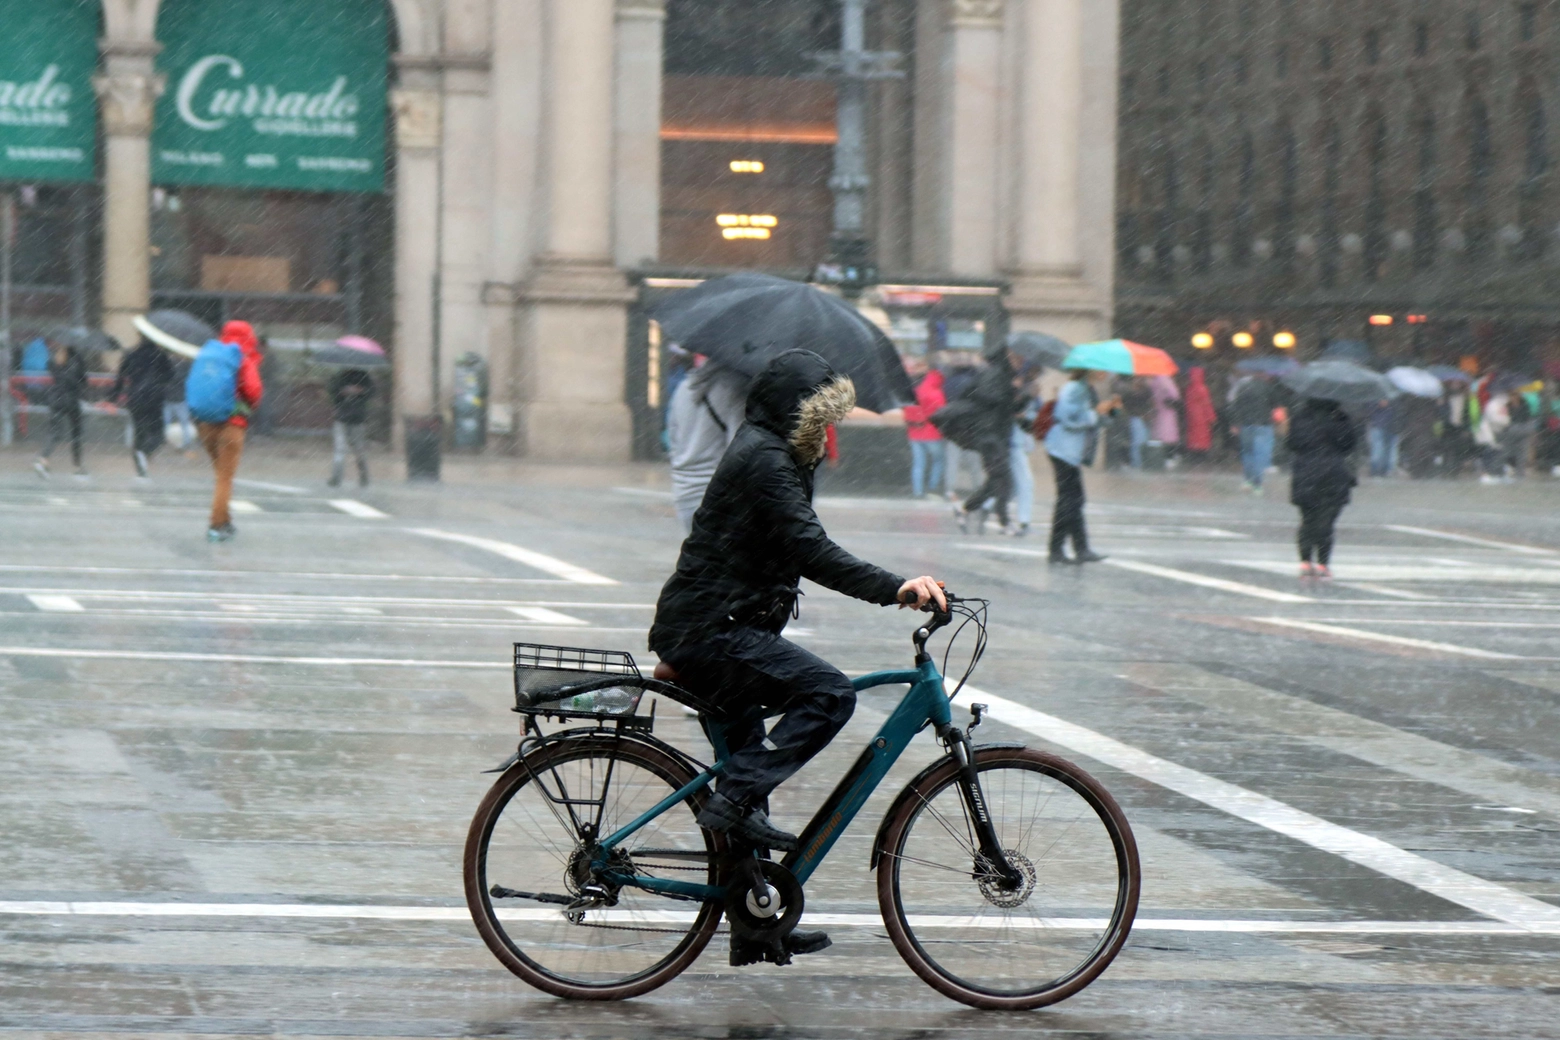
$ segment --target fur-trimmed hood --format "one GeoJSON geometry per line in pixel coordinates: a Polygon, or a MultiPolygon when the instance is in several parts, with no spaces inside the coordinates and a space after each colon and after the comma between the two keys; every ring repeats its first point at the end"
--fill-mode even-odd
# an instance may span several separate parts
{"type": "Polygon", "coordinates": [[[800,464],[811,466],[823,457],[828,427],[844,418],[855,405],[855,389],[850,379],[835,372],[825,359],[812,351],[792,350],[779,355],[755,379],[748,396],[746,420],[786,439],[800,464]]]}

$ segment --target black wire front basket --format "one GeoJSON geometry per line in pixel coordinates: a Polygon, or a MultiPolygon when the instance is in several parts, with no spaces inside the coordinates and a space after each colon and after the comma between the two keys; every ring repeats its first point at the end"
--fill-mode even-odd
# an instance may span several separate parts
{"type": "Polygon", "coordinates": [[[621,717],[634,715],[644,692],[643,678],[632,655],[622,651],[514,643],[514,680],[517,711],[543,713],[560,717],[621,717]]]}

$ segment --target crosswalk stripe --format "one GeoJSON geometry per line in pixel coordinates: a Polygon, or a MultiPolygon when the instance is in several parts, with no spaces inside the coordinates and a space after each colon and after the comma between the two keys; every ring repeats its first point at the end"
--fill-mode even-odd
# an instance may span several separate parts
{"type": "Polygon", "coordinates": [[[1269,797],[1172,762],[1089,729],[992,694],[966,687],[970,699],[987,702],[992,718],[1244,820],[1335,855],[1490,918],[1529,930],[1560,929],[1560,907],[1407,851],[1375,837],[1339,825],[1269,797]]]}
{"type": "Polygon", "coordinates": [[[237,514],[257,514],[264,511],[259,505],[249,500],[237,499],[232,499],[230,502],[230,511],[237,514]]]}
{"type": "Polygon", "coordinates": [[[330,506],[342,512],[355,517],[370,519],[387,518],[389,515],[366,503],[353,499],[335,499],[328,502],[330,506]]]}
{"type": "Polygon", "coordinates": [[[510,612],[521,618],[538,623],[575,626],[588,624],[584,620],[544,607],[507,607],[510,612]]]}
{"type": "MultiPolygon", "coordinates": [[[[352,919],[418,922],[471,921],[467,907],[364,904],[205,903],[0,900],[0,915],[33,916],[238,918],[283,919],[352,919]]],[[[1484,921],[1362,920],[1345,921],[1236,919],[1156,918],[1139,916],[1132,925],[1135,931],[1193,932],[1246,934],[1463,935],[1560,935],[1560,927],[1542,926],[1530,928],[1484,921]]],[[[1038,929],[1096,931],[1108,923],[1102,918],[1053,918],[1016,922],[1005,917],[981,918],[946,915],[912,915],[911,922],[916,928],[1004,928],[1023,923],[1038,929]]],[[[882,928],[882,917],[875,914],[808,911],[807,920],[816,926],[882,928]]],[[[559,918],[560,909],[531,907],[498,909],[498,918],[511,921],[549,921],[559,918]]],[[[694,918],[690,910],[620,912],[640,923],[686,923],[694,918]]],[[[591,912],[611,916],[611,910],[591,912]]]]}
{"type": "Polygon", "coordinates": [[[69,595],[47,594],[27,595],[27,598],[37,610],[47,612],[70,613],[83,612],[85,609],[79,601],[69,595]]]}
{"type": "Polygon", "coordinates": [[[1264,617],[1251,619],[1261,623],[1366,641],[1370,641],[1477,658],[1503,660],[1525,660],[1524,656],[1441,642],[1375,632],[1357,628],[1289,618],[1264,617]]]}
{"type": "Polygon", "coordinates": [[[1385,528],[1393,531],[1491,548],[1496,548],[1518,553],[1533,555],[1550,556],[1560,555],[1560,551],[1552,549],[1478,537],[1434,529],[1408,525],[1386,524],[1385,528]]]}
{"type": "Polygon", "coordinates": [[[414,533],[428,537],[472,546],[524,564],[533,568],[576,583],[599,585],[617,585],[616,581],[548,555],[498,540],[433,529],[407,529],[414,533]]]}

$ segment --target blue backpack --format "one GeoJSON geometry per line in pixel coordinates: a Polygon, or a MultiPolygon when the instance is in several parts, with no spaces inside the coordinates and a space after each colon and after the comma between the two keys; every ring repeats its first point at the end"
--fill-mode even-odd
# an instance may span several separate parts
{"type": "Polygon", "coordinates": [[[186,402],[192,415],[199,421],[210,423],[223,423],[232,417],[236,409],[236,379],[242,360],[242,351],[238,345],[214,340],[207,341],[193,361],[186,383],[186,402]]]}

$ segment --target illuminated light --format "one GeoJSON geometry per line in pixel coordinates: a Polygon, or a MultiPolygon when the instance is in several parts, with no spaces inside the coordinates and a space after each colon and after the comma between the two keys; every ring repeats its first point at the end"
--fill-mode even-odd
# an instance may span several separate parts
{"type": "Polygon", "coordinates": [[[768,240],[771,236],[771,230],[766,227],[726,227],[722,229],[723,238],[730,240],[748,239],[753,240],[768,240]]]}
{"type": "Polygon", "coordinates": [[[1245,331],[1241,331],[1236,333],[1232,336],[1231,341],[1235,347],[1243,349],[1251,348],[1254,344],[1254,338],[1251,333],[1245,331]]]}
{"type": "Polygon", "coordinates": [[[1203,350],[1210,349],[1214,346],[1215,339],[1210,333],[1204,332],[1200,332],[1192,336],[1191,343],[1194,348],[1203,350]]]}
{"type": "Polygon", "coordinates": [[[1273,344],[1276,348],[1283,349],[1290,349],[1296,346],[1296,338],[1293,333],[1286,331],[1280,331],[1273,336],[1273,344]]]}
{"type": "Polygon", "coordinates": [[[1388,314],[1372,314],[1368,320],[1370,325],[1377,326],[1389,326],[1393,324],[1394,320],[1393,316],[1388,314]]]}
{"type": "Polygon", "coordinates": [[[775,216],[768,214],[728,214],[716,215],[716,223],[723,228],[775,228],[779,222],[775,216]]]}
{"type": "Polygon", "coordinates": [[[762,161],[754,160],[732,160],[729,164],[730,172],[737,173],[756,174],[765,172],[765,165],[762,161]]]}
{"type": "Polygon", "coordinates": [[[1409,324],[1424,324],[1428,322],[1428,315],[1420,314],[1411,314],[1406,316],[1406,322],[1409,324]]]}

